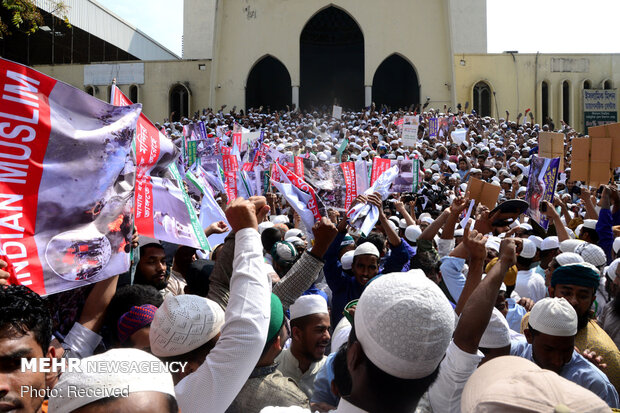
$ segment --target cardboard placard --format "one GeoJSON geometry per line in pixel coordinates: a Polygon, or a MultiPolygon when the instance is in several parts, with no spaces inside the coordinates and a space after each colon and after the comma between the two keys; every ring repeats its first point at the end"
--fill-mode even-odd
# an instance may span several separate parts
{"type": "Polygon", "coordinates": [[[564,133],[546,132],[541,132],[539,135],[539,149],[538,156],[542,158],[546,158],[551,159],[556,158],[560,158],[560,170],[564,170],[564,133]]]}
{"type": "Polygon", "coordinates": [[[600,184],[607,184],[611,176],[612,139],[607,137],[590,137],[591,141],[590,154],[590,167],[589,182],[591,186],[597,186],[600,184]]]}
{"type": "Polygon", "coordinates": [[[469,193],[469,198],[488,207],[490,211],[495,207],[502,187],[471,177],[470,177],[467,188],[466,193],[469,193]]]}
{"type": "Polygon", "coordinates": [[[590,152],[591,138],[574,138],[571,143],[572,148],[571,169],[571,180],[589,182],[590,158],[590,152]]]}
{"type": "Polygon", "coordinates": [[[612,140],[612,150],[611,167],[613,168],[620,167],[620,123],[610,124],[606,125],[607,134],[612,140]]]}

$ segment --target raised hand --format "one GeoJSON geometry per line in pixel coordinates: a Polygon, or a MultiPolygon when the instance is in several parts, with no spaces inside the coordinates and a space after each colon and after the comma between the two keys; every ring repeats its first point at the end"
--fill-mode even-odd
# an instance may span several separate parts
{"type": "Polygon", "coordinates": [[[246,228],[253,228],[258,231],[257,211],[254,203],[241,197],[238,197],[230,203],[225,212],[228,221],[233,231],[236,232],[246,228]]]}
{"type": "Polygon", "coordinates": [[[470,223],[465,226],[463,237],[463,242],[469,254],[470,261],[483,261],[486,257],[487,253],[486,249],[486,245],[487,237],[475,230],[470,230],[471,225],[470,223]]]}

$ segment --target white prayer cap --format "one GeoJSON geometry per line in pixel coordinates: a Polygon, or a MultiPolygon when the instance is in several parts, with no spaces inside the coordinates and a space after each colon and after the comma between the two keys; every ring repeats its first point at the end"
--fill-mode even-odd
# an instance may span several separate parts
{"type": "Polygon", "coordinates": [[[568,252],[564,253],[561,253],[556,256],[555,259],[559,266],[564,266],[570,264],[579,263],[584,262],[583,258],[580,255],[573,252],[568,252]]]}
{"type": "Polygon", "coordinates": [[[509,178],[504,178],[502,181],[502,183],[512,185],[512,180],[509,178]]]}
{"type": "Polygon", "coordinates": [[[326,299],[319,295],[312,294],[300,296],[290,307],[290,320],[292,320],[313,314],[329,314],[326,299]]]}
{"type": "Polygon", "coordinates": [[[537,249],[541,249],[541,247],[543,240],[541,237],[533,235],[529,236],[528,239],[534,243],[537,249]]]}
{"type": "Polygon", "coordinates": [[[399,220],[397,216],[391,216],[387,219],[389,220],[393,222],[395,223],[393,224],[399,225],[400,220],[399,220]]]}
{"type": "Polygon", "coordinates": [[[522,250],[520,254],[521,257],[528,259],[534,258],[536,254],[536,247],[535,245],[531,240],[527,239],[522,239],[522,250]]]}
{"type": "Polygon", "coordinates": [[[583,225],[585,228],[592,229],[596,229],[597,220],[591,219],[585,219],[583,223],[583,225]]]}
{"type": "Polygon", "coordinates": [[[157,357],[142,350],[132,348],[111,349],[106,352],[79,360],[81,373],[71,369],[62,374],[53,391],[61,397],[50,397],[49,402],[49,413],[68,413],[94,402],[103,399],[108,395],[123,391],[126,398],[126,393],[149,392],[158,392],[175,396],[173,380],[171,374],[165,371],[165,366],[157,357]],[[138,368],[120,372],[107,371],[101,372],[100,363],[111,364],[121,362],[129,362],[148,367],[148,369],[142,369],[138,368]],[[154,366],[160,366],[156,370],[154,366]]]}
{"type": "Polygon", "coordinates": [[[380,257],[380,253],[375,245],[369,242],[365,242],[360,245],[354,250],[354,256],[365,255],[373,255],[377,257],[380,257]]]}
{"type": "Polygon", "coordinates": [[[354,255],[354,251],[347,251],[346,253],[342,255],[341,260],[342,268],[345,270],[350,270],[352,267],[353,259],[354,255]]]}
{"type": "Polygon", "coordinates": [[[417,269],[404,273],[391,273],[378,277],[367,285],[359,300],[354,320],[357,337],[367,357],[381,370],[395,377],[403,379],[416,379],[425,377],[433,373],[443,358],[453,333],[455,322],[455,315],[451,305],[439,287],[425,276],[423,271],[417,269]]]}
{"type": "Polygon", "coordinates": [[[584,225],[583,224],[579,224],[575,229],[575,233],[577,237],[580,237],[581,233],[581,229],[582,229],[584,225]]]}
{"type": "Polygon", "coordinates": [[[409,225],[405,230],[405,237],[408,241],[413,242],[417,242],[418,237],[421,235],[422,231],[420,227],[416,225],[409,225]]]}
{"type": "Polygon", "coordinates": [[[407,221],[403,218],[404,219],[400,219],[399,224],[398,223],[400,229],[406,229],[408,225],[407,226],[407,221]]]}
{"type": "Polygon", "coordinates": [[[434,222],[433,218],[430,216],[425,216],[420,219],[421,221],[430,225],[431,224],[434,222]]]}
{"type": "Polygon", "coordinates": [[[612,247],[615,253],[616,253],[617,255],[620,250],[620,237],[618,237],[614,239],[613,245],[612,247]]]}
{"type": "Polygon", "coordinates": [[[224,323],[224,312],[218,304],[209,299],[194,295],[180,295],[174,296],[170,293],[156,312],[150,327],[149,338],[152,353],[159,357],[175,356],[187,353],[205,344],[219,333],[224,323]]]}
{"type": "Polygon", "coordinates": [[[294,228],[289,230],[285,233],[284,239],[285,237],[285,241],[286,239],[292,237],[299,237],[302,235],[302,231],[301,230],[297,228],[294,228]]]}
{"type": "Polygon", "coordinates": [[[560,246],[559,248],[561,252],[574,252],[577,246],[585,242],[585,241],[580,240],[576,239],[571,239],[569,240],[565,240],[561,242],[560,241],[560,246]]]}
{"type": "Polygon", "coordinates": [[[499,253],[500,244],[501,240],[497,237],[488,237],[486,244],[486,248],[491,249],[499,253]]]}
{"type": "Polygon", "coordinates": [[[265,229],[270,228],[274,226],[274,223],[269,221],[265,221],[258,224],[258,230],[259,234],[263,234],[262,233],[265,229]]]}
{"type": "Polygon", "coordinates": [[[510,336],[508,323],[506,319],[498,309],[494,307],[488,324],[480,340],[479,347],[492,349],[495,348],[502,348],[510,345],[510,336]]]}
{"type": "Polygon", "coordinates": [[[318,160],[325,161],[329,160],[328,159],[328,157],[325,153],[321,152],[318,155],[318,160]]]}
{"type": "Polygon", "coordinates": [[[398,228],[397,224],[395,224],[392,220],[388,220],[387,222],[390,227],[391,227],[393,231],[398,232],[398,228]]]}
{"type": "Polygon", "coordinates": [[[276,215],[270,217],[271,222],[275,225],[276,224],[289,223],[289,220],[287,216],[285,215],[276,215]]]}
{"type": "Polygon", "coordinates": [[[554,298],[548,297],[542,299],[535,304],[530,312],[529,323],[533,329],[545,334],[553,336],[566,337],[576,336],[577,332],[577,327],[578,321],[576,312],[570,303],[565,298],[554,298]]]}
{"type": "Polygon", "coordinates": [[[613,261],[610,264],[605,270],[605,275],[607,276],[613,281],[616,279],[617,275],[616,270],[617,272],[618,265],[620,262],[620,258],[618,258],[613,261]]]}
{"type": "Polygon", "coordinates": [[[575,253],[579,254],[585,261],[593,265],[598,268],[605,265],[607,261],[606,254],[602,248],[594,244],[585,242],[575,248],[575,253]]]}
{"type": "Polygon", "coordinates": [[[533,229],[533,228],[530,224],[526,223],[521,223],[520,226],[523,230],[528,231],[532,231],[533,229]]]}
{"type": "Polygon", "coordinates": [[[540,246],[541,251],[545,251],[559,248],[559,241],[557,236],[551,236],[544,238],[540,246]]]}
{"type": "Polygon", "coordinates": [[[464,387],[461,399],[460,412],[465,413],[490,412],[569,412],[592,413],[608,412],[610,410],[606,403],[591,391],[575,383],[568,380],[549,370],[544,370],[526,358],[513,356],[501,356],[493,359],[476,369],[469,379],[464,387]]]}

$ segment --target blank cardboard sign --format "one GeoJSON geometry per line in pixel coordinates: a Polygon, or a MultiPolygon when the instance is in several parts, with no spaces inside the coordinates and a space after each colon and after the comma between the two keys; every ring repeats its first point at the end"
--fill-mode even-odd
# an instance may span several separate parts
{"type": "Polygon", "coordinates": [[[572,147],[571,168],[571,180],[589,182],[590,160],[590,152],[591,138],[574,138],[571,143],[572,147]]]}
{"type": "Polygon", "coordinates": [[[491,184],[472,177],[468,181],[467,191],[469,194],[469,198],[488,207],[490,211],[495,207],[501,190],[500,186],[491,184]]]}
{"type": "Polygon", "coordinates": [[[555,158],[560,158],[560,170],[564,170],[564,133],[546,132],[541,132],[539,135],[539,157],[552,159],[555,158]]]}

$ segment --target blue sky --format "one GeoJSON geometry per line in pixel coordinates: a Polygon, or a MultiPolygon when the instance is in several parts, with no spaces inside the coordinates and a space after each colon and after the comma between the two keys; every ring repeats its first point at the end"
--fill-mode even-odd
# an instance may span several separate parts
{"type": "MultiPolygon", "coordinates": [[[[620,25],[617,21],[620,14],[620,0],[487,0],[487,21],[488,53],[499,53],[509,50],[516,50],[522,53],[540,52],[545,53],[620,53],[620,25]]],[[[98,0],[102,5],[137,27],[142,31],[180,56],[183,30],[183,0],[98,0]]]]}

